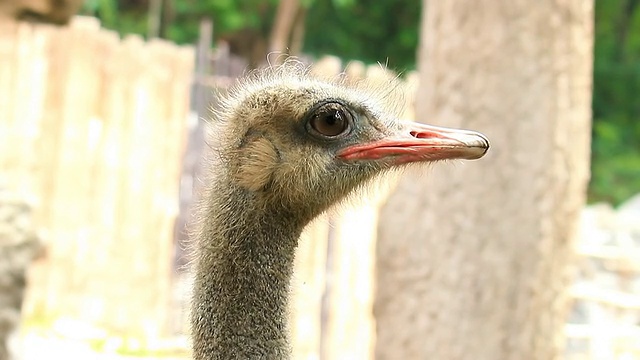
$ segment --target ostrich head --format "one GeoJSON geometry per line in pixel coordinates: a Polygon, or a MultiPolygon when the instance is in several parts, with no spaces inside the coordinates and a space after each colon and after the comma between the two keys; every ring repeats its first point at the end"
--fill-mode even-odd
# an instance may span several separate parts
{"type": "Polygon", "coordinates": [[[312,219],[378,174],[413,163],[457,158],[474,159],[482,157],[489,147],[487,139],[478,133],[432,127],[398,120],[398,104],[404,103],[394,96],[394,83],[383,86],[319,80],[309,76],[304,68],[290,61],[284,65],[257,73],[253,79],[246,79],[238,84],[220,106],[212,145],[215,150],[212,179],[206,185],[209,192],[202,198],[201,223],[196,230],[194,296],[192,319],[194,359],[286,359],[289,349],[286,331],[286,306],[296,247],[302,230],[312,219]]]}
{"type": "Polygon", "coordinates": [[[309,220],[371,178],[388,170],[412,163],[451,159],[478,159],[488,151],[489,141],[482,135],[475,132],[434,127],[398,119],[400,104],[405,103],[398,97],[397,84],[388,83],[383,86],[364,83],[354,85],[339,81],[322,81],[309,76],[306,70],[297,64],[289,62],[282,66],[268,71],[238,85],[230,93],[217,116],[224,128],[218,142],[219,154],[230,181],[252,193],[256,201],[272,210],[304,215],[304,220],[309,220]]]}

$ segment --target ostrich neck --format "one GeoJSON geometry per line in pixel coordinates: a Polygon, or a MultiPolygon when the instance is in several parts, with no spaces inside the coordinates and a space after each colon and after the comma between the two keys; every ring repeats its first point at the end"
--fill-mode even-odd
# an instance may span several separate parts
{"type": "Polygon", "coordinates": [[[266,210],[261,211],[250,194],[241,189],[236,189],[221,198],[212,199],[198,243],[192,316],[193,348],[195,360],[230,359],[288,359],[290,351],[286,321],[290,278],[292,274],[294,257],[298,239],[305,224],[289,214],[281,214],[266,210]]]}

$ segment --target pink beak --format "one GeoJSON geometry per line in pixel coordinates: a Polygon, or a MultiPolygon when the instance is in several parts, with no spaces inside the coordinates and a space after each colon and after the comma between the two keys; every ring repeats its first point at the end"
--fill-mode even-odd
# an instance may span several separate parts
{"type": "Polygon", "coordinates": [[[474,131],[452,129],[425,125],[420,123],[408,122],[401,133],[374,142],[350,146],[339,151],[337,155],[341,159],[350,161],[357,160],[376,160],[386,158],[393,158],[394,164],[401,164],[413,162],[452,159],[477,159],[482,157],[487,151],[489,147],[489,140],[483,135],[474,131]]]}

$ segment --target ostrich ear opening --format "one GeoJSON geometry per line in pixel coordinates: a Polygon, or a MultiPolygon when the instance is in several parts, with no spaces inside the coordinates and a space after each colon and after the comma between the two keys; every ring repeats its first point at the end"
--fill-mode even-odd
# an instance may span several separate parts
{"type": "Polygon", "coordinates": [[[489,148],[489,141],[485,136],[477,132],[472,131],[432,126],[419,123],[407,122],[395,133],[379,140],[367,143],[354,145],[340,150],[337,155],[340,159],[347,161],[391,159],[394,164],[451,159],[478,159],[485,155],[489,148]]]}
{"type": "Polygon", "coordinates": [[[239,156],[238,163],[239,165],[236,177],[239,184],[244,187],[252,191],[261,191],[268,185],[279,162],[278,152],[270,141],[265,138],[255,138],[250,141],[238,151],[239,156]]]}

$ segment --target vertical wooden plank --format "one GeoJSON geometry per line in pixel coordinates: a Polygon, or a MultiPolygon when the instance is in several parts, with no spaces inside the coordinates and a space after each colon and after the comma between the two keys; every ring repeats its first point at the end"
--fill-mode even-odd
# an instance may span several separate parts
{"type": "Polygon", "coordinates": [[[19,109],[27,102],[25,98],[28,90],[20,83],[20,76],[25,76],[25,68],[24,64],[30,62],[29,49],[31,42],[31,27],[19,23],[16,28],[12,66],[12,75],[9,84],[9,99],[11,99],[5,119],[9,131],[9,135],[6,141],[5,165],[9,171],[6,172],[6,180],[12,188],[18,186],[21,178],[24,174],[24,168],[20,162],[19,155],[21,148],[22,138],[23,134],[20,133],[20,124],[18,120],[21,114],[19,109]]]}
{"type": "MultiPolygon", "coordinates": [[[[66,83],[68,64],[66,57],[69,44],[66,30],[49,27],[43,27],[39,29],[46,37],[45,55],[46,59],[46,72],[43,76],[44,84],[43,112],[40,120],[38,141],[35,145],[35,150],[38,155],[38,171],[33,175],[38,179],[32,190],[38,200],[38,205],[34,210],[34,217],[47,244],[47,248],[53,246],[54,240],[51,229],[53,209],[53,201],[55,190],[54,181],[57,170],[59,147],[62,140],[63,125],[62,106],[64,95],[62,84],[66,83]]],[[[51,257],[47,256],[39,259],[33,264],[30,279],[31,285],[28,290],[25,302],[25,314],[32,315],[37,312],[39,316],[46,313],[47,304],[58,300],[57,294],[51,294],[54,285],[50,280],[51,257]]]]}
{"type": "MultiPolygon", "coordinates": [[[[112,48],[114,38],[112,34],[100,31],[98,22],[93,19],[77,17],[70,26],[74,34],[84,34],[88,43],[86,47],[93,53],[88,57],[84,56],[84,61],[90,61],[90,64],[85,64],[86,70],[91,72],[91,81],[84,86],[91,86],[90,92],[94,93],[93,101],[83,120],[83,128],[85,132],[85,154],[83,158],[82,168],[87,184],[84,202],[79,207],[84,209],[86,214],[84,228],[78,229],[79,236],[75,246],[76,251],[73,261],[75,267],[85,269],[80,276],[75,277],[70,285],[74,293],[66,301],[67,306],[75,306],[75,312],[68,312],[64,315],[89,323],[100,320],[104,315],[104,303],[108,298],[100,298],[101,293],[97,291],[106,288],[108,283],[100,283],[95,281],[109,271],[109,263],[104,261],[104,248],[105,234],[109,234],[109,228],[105,228],[99,215],[99,208],[104,205],[96,202],[96,197],[101,191],[101,183],[97,178],[103,165],[101,148],[105,127],[104,119],[100,114],[103,104],[103,90],[105,86],[105,65],[106,51],[112,48]]],[[[100,176],[112,176],[110,174],[100,176]]]]}
{"type": "Polygon", "coordinates": [[[58,301],[48,304],[49,308],[76,318],[83,306],[84,285],[91,282],[93,263],[90,259],[90,243],[93,223],[88,216],[91,193],[91,171],[94,153],[89,145],[90,122],[94,114],[99,96],[99,71],[95,66],[101,62],[94,39],[99,28],[96,20],[82,19],[86,21],[77,21],[65,34],[69,47],[66,52],[58,55],[66,57],[67,67],[65,82],[59,83],[58,91],[63,93],[60,112],[62,126],[54,176],[53,194],[49,228],[53,239],[48,253],[51,264],[49,271],[49,281],[58,293],[58,301]],[[86,269],[87,271],[74,271],[77,269],[86,269]]]}
{"type": "MultiPolygon", "coordinates": [[[[148,260],[149,266],[149,282],[152,286],[145,300],[150,308],[147,323],[156,322],[151,326],[147,327],[145,336],[149,337],[153,336],[158,337],[168,330],[169,311],[167,311],[171,294],[170,290],[171,274],[168,270],[172,260],[171,254],[167,250],[171,248],[172,227],[167,229],[162,200],[166,194],[166,185],[172,175],[169,170],[174,164],[170,163],[171,156],[167,152],[176,141],[177,134],[168,133],[173,120],[170,116],[171,106],[171,84],[176,48],[165,42],[156,40],[150,42],[147,46],[150,58],[156,63],[150,84],[155,87],[156,92],[151,100],[150,118],[155,120],[150,125],[154,130],[150,138],[153,148],[153,162],[148,181],[153,184],[148,205],[152,216],[148,220],[144,233],[149,248],[153,249],[152,256],[148,260]]],[[[173,200],[177,202],[177,197],[173,200]]]]}
{"type": "Polygon", "coordinates": [[[21,156],[24,162],[29,164],[28,174],[29,180],[24,186],[34,195],[35,215],[42,214],[43,191],[47,189],[42,185],[43,179],[47,179],[48,173],[44,170],[48,165],[43,160],[43,155],[52,149],[45,147],[46,141],[42,141],[52,135],[44,132],[45,121],[49,110],[47,106],[50,75],[50,59],[49,52],[51,42],[57,31],[54,27],[46,26],[33,26],[33,40],[34,44],[33,61],[28,65],[30,70],[28,78],[21,77],[23,82],[31,85],[31,98],[29,114],[25,114],[23,118],[24,126],[28,130],[29,138],[25,143],[29,148],[24,150],[21,156]]]}
{"type": "MultiPolygon", "coordinates": [[[[190,95],[192,87],[195,61],[195,53],[193,48],[183,47],[177,51],[169,87],[170,91],[169,95],[170,103],[169,116],[170,120],[166,136],[174,140],[166,148],[166,157],[168,177],[163,189],[163,197],[158,201],[163,207],[162,219],[166,236],[163,241],[166,245],[163,255],[172,262],[162,264],[161,273],[169,274],[172,282],[165,285],[169,287],[162,290],[175,295],[179,280],[177,275],[180,271],[175,268],[176,264],[175,260],[177,248],[181,244],[176,244],[174,236],[180,210],[180,184],[183,166],[182,162],[187,148],[190,95]]],[[[175,302],[170,297],[167,304],[174,312],[168,320],[169,331],[183,333],[187,322],[187,312],[181,305],[188,302],[188,300],[175,302]],[[173,322],[178,319],[184,319],[182,323],[173,322]],[[179,312],[180,316],[175,316],[175,312],[179,312]]]]}
{"type": "MultiPolygon", "coordinates": [[[[13,22],[4,21],[0,23],[0,168],[5,173],[3,177],[7,176],[6,172],[9,170],[10,162],[10,157],[13,151],[11,147],[11,140],[13,136],[13,131],[12,120],[13,107],[16,100],[13,86],[16,76],[16,68],[18,65],[18,60],[15,55],[17,52],[17,40],[18,24],[13,22]]],[[[8,182],[8,178],[2,181],[8,182]]]]}
{"type": "MultiPolygon", "coordinates": [[[[48,141],[51,139],[57,142],[63,129],[61,125],[63,120],[62,113],[63,109],[62,100],[65,92],[61,87],[64,81],[50,82],[51,74],[57,79],[66,78],[66,63],[60,59],[60,63],[64,63],[62,71],[52,71],[49,63],[47,63],[47,73],[42,76],[45,84],[42,108],[47,109],[40,120],[38,142],[34,144],[34,148],[38,155],[39,165],[47,164],[48,170],[56,169],[58,152],[54,147],[57,143],[48,141]]],[[[44,231],[46,240],[51,240],[51,222],[42,220],[51,220],[48,214],[54,214],[55,210],[49,207],[50,203],[48,198],[54,191],[50,181],[45,181],[47,177],[52,178],[56,171],[49,171],[43,178],[39,178],[35,189],[30,189],[35,192],[40,204],[35,210],[35,216],[44,231]],[[44,181],[48,184],[42,187],[38,186],[44,181]]],[[[55,301],[59,298],[55,296],[48,297],[46,287],[51,284],[50,280],[52,272],[51,254],[56,254],[55,249],[51,250],[48,246],[47,253],[47,258],[40,261],[34,275],[32,288],[43,290],[39,292],[32,292],[28,304],[37,296],[38,308],[45,308],[47,301],[55,301]]],[[[50,45],[52,38],[59,34],[53,27],[38,27],[38,31],[46,33],[49,39],[50,45]]],[[[16,73],[19,82],[30,83],[26,73],[16,73]]],[[[20,24],[21,27],[35,29],[32,25],[20,24]]],[[[64,35],[56,38],[62,44],[64,35]]],[[[47,46],[47,58],[51,57],[47,46]]],[[[39,170],[34,175],[43,175],[39,170]]],[[[22,39],[18,41],[24,44],[26,40],[22,39]]]]}
{"type": "Polygon", "coordinates": [[[17,38],[18,24],[10,21],[2,21],[0,24],[0,168],[3,172],[9,170],[9,153],[11,150],[10,143],[12,127],[10,125],[9,114],[13,112],[13,93],[12,85],[16,72],[17,60],[15,56],[17,44],[17,38]]]}
{"type": "MultiPolygon", "coordinates": [[[[59,107],[50,107],[50,96],[51,58],[49,50],[56,33],[55,27],[21,24],[16,28],[24,31],[14,33],[15,45],[13,53],[22,70],[17,65],[10,69],[14,82],[26,85],[27,90],[10,89],[8,97],[14,118],[14,127],[8,131],[9,136],[21,146],[16,148],[14,143],[6,142],[16,152],[14,164],[6,163],[8,172],[18,175],[15,179],[21,183],[20,188],[33,199],[34,220],[38,223],[39,231],[45,241],[50,240],[46,226],[43,221],[47,197],[49,192],[47,179],[50,175],[47,169],[52,163],[45,161],[56,152],[49,145],[49,139],[55,139],[59,128],[54,128],[47,132],[46,125],[52,114],[55,114],[59,107]],[[18,98],[28,99],[28,109],[19,109],[18,98]],[[31,48],[29,56],[18,49],[18,43],[31,48]],[[28,29],[29,38],[25,38],[20,35],[26,33],[23,29],[28,29]]],[[[29,286],[24,304],[25,314],[30,313],[36,298],[41,306],[46,298],[44,288],[36,285],[43,285],[48,275],[46,258],[39,258],[29,271],[29,282],[35,286],[29,286]]]]}
{"type": "Polygon", "coordinates": [[[300,239],[296,253],[294,268],[294,273],[291,285],[291,314],[290,318],[293,352],[292,358],[296,359],[315,360],[320,359],[321,333],[321,312],[326,279],[326,262],[329,227],[326,215],[315,221],[306,228],[300,239]]]}
{"type": "Polygon", "coordinates": [[[33,149],[37,134],[37,126],[42,106],[42,73],[44,69],[42,60],[43,44],[43,37],[33,29],[32,25],[7,23],[2,25],[7,34],[2,34],[4,39],[0,48],[5,68],[0,75],[5,93],[2,102],[2,121],[4,128],[2,139],[2,159],[0,163],[4,169],[3,174],[4,181],[14,189],[25,194],[32,184],[33,179],[32,174],[35,156],[33,149]]]}
{"type": "MultiPolygon", "coordinates": [[[[18,94],[23,101],[23,107],[16,109],[14,122],[17,128],[20,140],[18,146],[14,150],[23,172],[20,180],[19,189],[25,193],[31,193],[37,181],[38,165],[37,143],[41,135],[40,130],[42,115],[46,111],[43,105],[46,86],[46,48],[47,36],[50,32],[50,27],[40,27],[30,26],[29,37],[29,42],[26,47],[25,52],[19,60],[20,67],[19,82],[21,88],[18,94]]],[[[38,206],[37,200],[34,206],[38,206]]]]}
{"type": "Polygon", "coordinates": [[[370,359],[372,354],[375,331],[375,324],[372,317],[373,297],[373,271],[374,259],[372,255],[375,251],[375,227],[378,207],[376,201],[354,208],[346,209],[333,221],[335,228],[331,251],[332,264],[329,323],[327,359],[370,359]]]}
{"type": "Polygon", "coordinates": [[[103,320],[108,316],[107,309],[111,299],[104,297],[105,293],[113,289],[110,274],[119,267],[113,260],[113,253],[110,247],[119,228],[119,210],[117,206],[119,181],[122,170],[121,165],[124,154],[120,146],[121,138],[125,137],[124,126],[127,98],[123,85],[129,74],[123,71],[126,61],[120,48],[118,35],[112,32],[102,31],[93,35],[93,40],[96,44],[96,51],[99,57],[95,70],[99,76],[98,87],[100,95],[89,124],[89,144],[94,154],[94,166],[90,169],[91,194],[88,207],[91,228],[89,248],[83,255],[84,276],[81,287],[82,292],[76,295],[79,299],[76,318],[95,325],[109,325],[103,320]]]}

